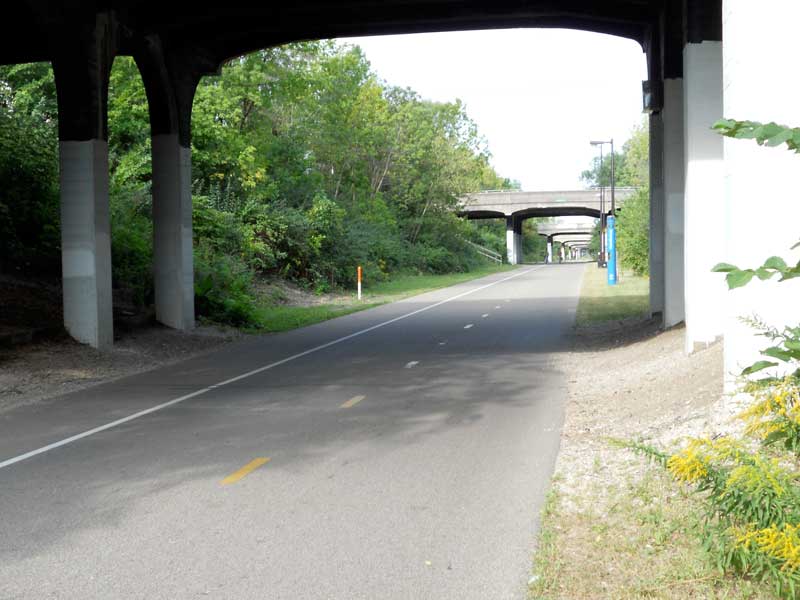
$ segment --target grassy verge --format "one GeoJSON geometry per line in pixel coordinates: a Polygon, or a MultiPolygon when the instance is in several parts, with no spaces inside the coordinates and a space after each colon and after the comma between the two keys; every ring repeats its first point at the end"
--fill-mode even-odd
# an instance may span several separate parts
{"type": "Polygon", "coordinates": [[[703,526],[703,508],[696,497],[678,486],[665,472],[653,467],[643,472],[633,472],[615,482],[599,475],[580,496],[563,496],[555,479],[545,507],[528,595],[529,600],[593,598],[635,599],[646,598],[660,599],[693,598],[757,599],[774,597],[766,584],[723,576],[714,568],[698,538],[697,530],[703,526]]]}
{"type": "Polygon", "coordinates": [[[290,330],[341,316],[430,291],[464,282],[495,273],[510,270],[516,268],[509,265],[494,265],[464,273],[436,275],[400,275],[388,281],[365,286],[360,303],[356,298],[355,293],[349,296],[344,296],[332,303],[309,306],[294,306],[264,303],[258,309],[258,319],[261,325],[255,330],[262,332],[277,332],[290,330]]]}
{"type": "Polygon", "coordinates": [[[607,285],[607,273],[605,269],[599,269],[589,264],[585,271],[575,323],[579,326],[646,315],[649,310],[649,278],[636,276],[631,273],[623,273],[618,284],[614,286],[607,285]]]}

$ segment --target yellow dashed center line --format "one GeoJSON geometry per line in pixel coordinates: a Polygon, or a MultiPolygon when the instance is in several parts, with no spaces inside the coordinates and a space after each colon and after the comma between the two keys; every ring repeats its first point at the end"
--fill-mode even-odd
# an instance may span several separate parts
{"type": "Polygon", "coordinates": [[[238,470],[221,480],[220,485],[229,485],[237,482],[256,469],[270,461],[270,457],[260,457],[253,460],[238,470]]]}
{"type": "Polygon", "coordinates": [[[366,398],[364,395],[357,395],[343,403],[339,408],[350,408],[354,406],[366,398]]]}

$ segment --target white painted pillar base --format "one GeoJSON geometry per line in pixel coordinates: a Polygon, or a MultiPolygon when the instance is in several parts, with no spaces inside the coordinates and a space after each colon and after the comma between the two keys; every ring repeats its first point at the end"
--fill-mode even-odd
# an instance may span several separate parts
{"type": "Polygon", "coordinates": [[[665,240],[664,245],[665,300],[664,313],[664,327],[671,327],[683,321],[685,316],[684,305],[684,181],[685,173],[683,131],[684,127],[683,110],[683,82],[681,78],[664,80],[663,136],[664,142],[663,147],[665,240]]]}
{"type": "Polygon", "coordinates": [[[113,344],[113,327],[108,173],[108,143],[102,140],[60,142],[61,225],[64,323],[70,335],[78,341],[100,349],[110,348],[113,344]]]}
{"type": "Polygon", "coordinates": [[[664,270],[664,239],[665,235],[664,212],[663,161],[663,121],[661,113],[654,113],[649,116],[650,168],[650,235],[649,262],[650,278],[649,282],[650,294],[650,309],[651,315],[660,314],[663,318],[665,289],[664,270]]]}
{"type": "Polygon", "coordinates": [[[711,129],[712,124],[723,117],[722,84],[722,41],[705,41],[699,44],[686,44],[683,55],[684,73],[684,133],[685,155],[684,240],[685,263],[684,286],[686,332],[685,347],[687,353],[693,352],[696,347],[710,344],[721,336],[723,327],[723,312],[721,308],[726,299],[724,279],[710,271],[714,265],[725,260],[723,249],[725,227],[724,222],[723,137],[711,129]]]}
{"type": "Polygon", "coordinates": [[[152,137],[154,257],[154,276],[156,319],[162,323],[179,330],[190,330],[195,326],[194,309],[194,298],[192,232],[191,157],[191,150],[180,145],[177,134],[161,134],[152,137]]]}
{"type": "Polygon", "coordinates": [[[553,262],[553,241],[551,237],[547,237],[547,255],[546,262],[549,264],[553,262]]]}
{"type": "MultiPolygon", "coordinates": [[[[800,78],[787,76],[786,67],[788,58],[796,55],[796,25],[800,20],[800,3],[781,0],[723,0],[723,63],[724,115],[729,118],[776,122],[789,126],[800,126],[800,78]]],[[[800,238],[800,203],[797,192],[800,157],[782,146],[775,148],[760,147],[754,141],[725,138],[725,261],[741,267],[757,267],[771,255],[782,256],[790,265],[800,260],[800,249],[789,250],[800,238]]],[[[727,391],[733,390],[736,376],[745,367],[762,358],[758,351],[772,344],[739,319],[756,314],[769,325],[779,328],[800,323],[800,280],[760,282],[755,279],[749,285],[726,293],[724,334],[724,363],[727,391]]],[[[779,368],[767,370],[763,374],[776,374],[797,368],[782,363],[779,368]]]]}
{"type": "Polygon", "coordinates": [[[516,234],[514,228],[512,219],[508,216],[506,224],[507,259],[509,264],[517,264],[516,249],[516,234]]]}

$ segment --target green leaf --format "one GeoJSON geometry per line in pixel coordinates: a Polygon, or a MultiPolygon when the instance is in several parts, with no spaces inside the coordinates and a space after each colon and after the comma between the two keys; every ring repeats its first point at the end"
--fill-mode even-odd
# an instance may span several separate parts
{"type": "Polygon", "coordinates": [[[756,276],[763,281],[770,279],[775,273],[774,271],[770,271],[766,269],[766,268],[762,266],[755,271],[756,276]]]}
{"type": "Polygon", "coordinates": [[[792,350],[800,351],[800,340],[788,340],[784,342],[784,346],[789,349],[792,350]]]}
{"type": "MultiPolygon", "coordinates": [[[[757,129],[758,135],[758,140],[760,144],[764,144],[768,146],[775,146],[784,142],[789,138],[779,139],[784,136],[787,130],[788,129],[773,122],[770,122],[757,129]],[[777,143],[772,143],[772,139],[778,139],[777,143]]],[[[789,128],[788,130],[791,137],[791,131],[789,128]]]]}
{"type": "Polygon", "coordinates": [[[760,371],[764,369],[778,365],[778,363],[767,361],[762,360],[755,363],[744,369],[741,373],[743,376],[752,374],[760,371]]]}
{"type": "Polygon", "coordinates": [[[777,430],[770,433],[762,440],[765,445],[770,445],[781,440],[786,436],[785,432],[781,430],[777,430]]]}
{"type": "Polygon", "coordinates": [[[723,272],[723,273],[740,270],[737,267],[728,263],[719,263],[712,268],[712,272],[723,272]]]}
{"type": "Polygon", "coordinates": [[[744,286],[750,282],[755,274],[754,270],[748,269],[744,270],[738,270],[729,272],[726,279],[729,289],[735,289],[744,286]]]}
{"type": "Polygon", "coordinates": [[[712,124],[712,129],[719,130],[723,131],[732,129],[737,126],[737,121],[729,119],[721,119],[712,124]]]}
{"type": "Polygon", "coordinates": [[[779,281],[783,281],[800,277],[800,267],[796,266],[785,270],[781,272],[781,277],[779,281]]]}
{"type": "Polygon", "coordinates": [[[761,352],[762,355],[768,356],[786,362],[790,361],[793,357],[792,353],[789,352],[778,346],[774,346],[766,349],[761,352]]]}
{"type": "Polygon", "coordinates": [[[780,257],[776,256],[772,256],[764,262],[763,267],[777,270],[782,271],[788,268],[786,262],[780,257]]]}

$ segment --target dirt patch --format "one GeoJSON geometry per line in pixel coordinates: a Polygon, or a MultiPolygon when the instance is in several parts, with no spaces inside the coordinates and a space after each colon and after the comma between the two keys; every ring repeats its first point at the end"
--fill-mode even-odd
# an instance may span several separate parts
{"type": "Polygon", "coordinates": [[[121,333],[115,341],[113,349],[102,352],[76,342],[65,336],[7,349],[0,349],[0,413],[28,404],[176,362],[210,351],[242,336],[235,330],[205,326],[199,327],[191,333],[183,333],[160,326],[149,326],[121,333]]]}
{"type": "Polygon", "coordinates": [[[0,345],[11,345],[20,333],[28,332],[27,339],[31,339],[36,334],[46,333],[50,335],[56,334],[62,330],[61,290],[59,282],[24,280],[0,273],[0,345]],[[6,335],[10,337],[7,344],[2,343],[6,335]]]}
{"type": "Polygon", "coordinates": [[[352,295],[337,293],[327,293],[319,294],[288,281],[280,280],[260,280],[255,283],[256,294],[269,304],[278,305],[306,307],[334,304],[340,304],[352,302],[352,295]]]}

